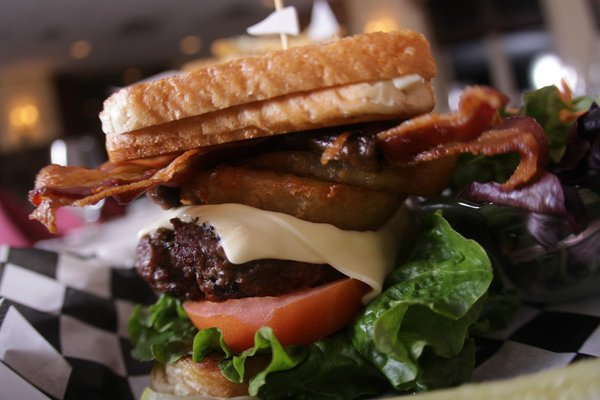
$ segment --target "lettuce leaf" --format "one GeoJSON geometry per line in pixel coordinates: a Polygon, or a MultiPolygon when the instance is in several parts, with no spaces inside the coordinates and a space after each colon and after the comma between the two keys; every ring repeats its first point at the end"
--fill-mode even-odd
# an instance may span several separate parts
{"type": "Polygon", "coordinates": [[[562,156],[567,141],[568,133],[571,123],[562,121],[560,117],[561,110],[574,110],[573,105],[565,102],[562,97],[559,90],[556,86],[548,86],[525,94],[524,103],[521,113],[534,118],[544,129],[547,135],[550,149],[550,157],[552,162],[557,163],[562,156]]]}
{"type": "Polygon", "coordinates": [[[192,357],[193,361],[198,362],[202,360],[211,353],[218,352],[223,353],[224,357],[231,357],[233,354],[225,342],[220,329],[212,327],[214,328],[209,328],[198,331],[194,338],[193,342],[192,357]]]}
{"type": "Polygon", "coordinates": [[[261,354],[271,354],[271,359],[267,367],[252,377],[249,382],[249,394],[256,397],[258,390],[264,385],[267,375],[279,371],[289,370],[302,362],[306,356],[305,348],[298,346],[288,346],[285,351],[275,336],[271,328],[267,327],[262,327],[256,333],[254,339],[255,343],[253,347],[244,351],[240,354],[229,359],[224,359],[220,366],[222,374],[230,380],[238,383],[244,381],[245,369],[245,364],[247,360],[261,354]]]}
{"type": "Polygon", "coordinates": [[[294,368],[285,371],[269,374],[264,385],[259,389],[259,398],[268,400],[285,399],[309,399],[313,400],[326,399],[349,399],[378,396],[391,390],[391,386],[379,370],[365,360],[352,345],[350,336],[348,331],[336,334],[309,347],[304,361],[294,368]]]}
{"type": "Polygon", "coordinates": [[[146,308],[136,305],[128,322],[128,333],[133,347],[131,356],[141,361],[148,361],[155,360],[163,364],[176,361],[184,355],[191,354],[192,344],[197,331],[188,318],[183,309],[180,301],[165,295],[161,295],[156,303],[146,308]]]}
{"type": "Polygon", "coordinates": [[[418,242],[408,262],[400,266],[387,278],[385,291],[370,303],[354,324],[352,341],[358,352],[379,369],[397,390],[406,390],[414,387],[417,379],[422,372],[418,360],[427,346],[437,356],[449,358],[459,355],[462,351],[469,327],[476,322],[484,303],[483,298],[492,280],[491,263],[484,250],[474,241],[466,239],[453,230],[443,218],[440,211],[424,218],[425,231],[418,242]]]}
{"type": "Polygon", "coordinates": [[[464,154],[459,156],[459,161],[452,177],[450,188],[454,193],[458,192],[473,182],[502,182],[506,181],[514,171],[519,163],[519,157],[517,154],[509,153],[491,156],[464,154]]]}
{"type": "Polygon", "coordinates": [[[415,391],[420,392],[439,388],[456,386],[468,381],[475,366],[475,344],[474,340],[469,338],[465,342],[461,352],[455,356],[450,358],[441,357],[426,348],[419,361],[421,366],[422,372],[417,379],[415,383],[415,391]]]}
{"type": "Polygon", "coordinates": [[[577,118],[570,131],[566,150],[564,155],[559,164],[553,168],[553,172],[557,174],[563,184],[573,186],[582,187],[586,187],[600,193],[600,108],[596,103],[592,103],[588,111],[577,118]]]}

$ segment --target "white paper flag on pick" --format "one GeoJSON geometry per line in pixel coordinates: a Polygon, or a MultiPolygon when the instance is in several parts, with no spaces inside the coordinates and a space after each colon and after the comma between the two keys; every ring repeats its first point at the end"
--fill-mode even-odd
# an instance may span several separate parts
{"type": "Polygon", "coordinates": [[[247,33],[254,35],[281,34],[285,34],[298,35],[300,32],[296,8],[291,5],[280,10],[277,10],[272,13],[265,19],[254,25],[247,28],[247,33]]]}
{"type": "Polygon", "coordinates": [[[331,8],[326,0],[316,0],[313,5],[310,24],[307,31],[308,34],[311,39],[318,41],[331,38],[340,32],[340,26],[331,8]]]}

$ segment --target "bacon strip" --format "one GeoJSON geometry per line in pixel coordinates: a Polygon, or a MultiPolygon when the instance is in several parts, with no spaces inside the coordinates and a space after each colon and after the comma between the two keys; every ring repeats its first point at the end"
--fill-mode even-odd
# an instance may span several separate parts
{"type": "Polygon", "coordinates": [[[500,120],[499,111],[508,103],[508,98],[500,92],[488,87],[477,86],[467,88],[462,95],[458,112],[443,115],[436,113],[427,114],[406,121],[398,126],[378,134],[381,149],[388,160],[393,164],[406,164],[414,161],[414,155],[438,145],[451,142],[464,142],[476,139],[481,133],[500,120]]]}
{"type": "Polygon", "coordinates": [[[37,176],[35,187],[30,193],[30,202],[37,207],[29,217],[39,221],[45,225],[50,232],[56,233],[55,214],[57,209],[64,206],[74,206],[81,207],[94,204],[103,199],[112,196],[125,201],[130,201],[151,187],[171,182],[184,173],[201,151],[197,149],[192,149],[178,156],[163,156],[150,159],[119,163],[106,163],[98,169],[92,170],[79,167],[50,165],[42,169],[37,176]]]}
{"type": "Polygon", "coordinates": [[[321,159],[321,164],[325,165],[332,160],[336,160],[340,159],[340,156],[343,149],[344,145],[350,136],[352,132],[346,131],[337,136],[332,146],[325,148],[322,154],[321,159]]]}
{"type": "Polygon", "coordinates": [[[392,129],[382,132],[378,136],[383,153],[390,163],[398,165],[413,164],[465,153],[480,154],[488,156],[516,152],[520,155],[521,161],[513,174],[502,186],[502,190],[511,190],[525,184],[533,178],[548,160],[548,147],[547,138],[543,130],[536,121],[528,117],[517,117],[500,120],[499,110],[506,105],[507,99],[503,94],[491,88],[478,86],[465,89],[458,111],[447,115],[433,113],[409,120],[392,129]]]}
{"type": "Polygon", "coordinates": [[[515,117],[505,119],[488,130],[484,132],[476,139],[468,142],[460,142],[441,144],[431,149],[414,155],[413,162],[419,163],[445,157],[466,153],[477,155],[482,154],[486,156],[516,152],[520,155],[520,162],[513,174],[502,185],[503,190],[508,191],[523,185],[533,179],[547,162],[549,155],[549,149],[546,135],[540,125],[533,119],[529,117],[515,117]]]}
{"type": "MultiPolygon", "coordinates": [[[[546,136],[537,123],[528,117],[511,118],[500,122],[499,111],[507,102],[506,97],[498,91],[485,87],[473,87],[466,90],[461,100],[459,111],[448,115],[430,114],[408,120],[397,127],[377,134],[378,142],[387,159],[393,164],[414,164],[465,153],[492,155],[518,151],[521,157],[521,162],[514,173],[501,187],[505,190],[513,189],[531,180],[548,159],[548,148],[546,136]]],[[[36,188],[30,192],[30,200],[37,208],[30,217],[43,223],[52,232],[56,232],[55,213],[59,207],[71,205],[80,207],[95,203],[104,198],[111,196],[123,201],[131,200],[152,187],[165,184],[174,185],[186,178],[182,175],[193,165],[200,167],[221,161],[240,149],[240,144],[209,151],[194,149],[182,154],[120,163],[107,163],[97,170],[51,165],[41,170],[36,181],[36,188]]],[[[337,147],[342,146],[349,135],[343,133],[336,142],[337,147]]],[[[325,162],[332,155],[324,154],[325,162]]]]}

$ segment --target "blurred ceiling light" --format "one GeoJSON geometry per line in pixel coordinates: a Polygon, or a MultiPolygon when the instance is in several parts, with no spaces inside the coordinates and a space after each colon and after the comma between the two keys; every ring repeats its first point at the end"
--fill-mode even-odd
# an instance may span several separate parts
{"type": "Polygon", "coordinates": [[[25,130],[34,128],[37,124],[39,120],[39,111],[36,105],[30,103],[26,103],[28,104],[19,105],[12,108],[9,113],[9,120],[10,126],[16,130],[25,130]]]}
{"type": "Polygon", "coordinates": [[[363,32],[367,33],[372,32],[388,32],[398,30],[399,26],[397,22],[393,19],[389,17],[382,17],[380,18],[375,18],[368,21],[363,28],[363,32]]]}
{"type": "Polygon", "coordinates": [[[52,142],[50,150],[50,159],[51,163],[63,166],[67,166],[67,146],[65,141],[61,139],[57,139],[52,142]]]}
{"type": "Polygon", "coordinates": [[[129,85],[134,83],[142,79],[143,77],[143,73],[141,69],[136,67],[132,67],[125,70],[122,75],[122,78],[125,85],[129,85]]]}
{"type": "Polygon", "coordinates": [[[189,35],[181,39],[179,43],[179,48],[181,52],[186,55],[193,55],[198,53],[202,47],[202,43],[201,39],[197,36],[193,35],[189,35]]]}
{"type": "Polygon", "coordinates": [[[552,85],[561,86],[561,81],[563,78],[571,88],[575,88],[577,83],[577,74],[573,68],[565,65],[559,57],[553,54],[544,54],[535,58],[530,67],[530,78],[531,82],[536,89],[546,86],[552,85]]]}
{"type": "Polygon", "coordinates": [[[83,59],[87,58],[90,54],[92,50],[92,43],[87,40],[78,40],[73,42],[70,47],[69,52],[72,58],[77,59],[83,59]]]}

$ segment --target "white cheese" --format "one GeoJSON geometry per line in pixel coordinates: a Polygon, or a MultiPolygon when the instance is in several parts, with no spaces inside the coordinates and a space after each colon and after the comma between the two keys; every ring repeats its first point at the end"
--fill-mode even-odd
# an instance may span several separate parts
{"type": "Polygon", "coordinates": [[[165,212],[162,218],[150,224],[139,232],[139,238],[162,227],[172,229],[170,219],[175,218],[188,222],[198,219],[198,223],[206,223],[212,225],[221,239],[221,244],[229,261],[235,264],[240,264],[255,260],[269,258],[330,265],[347,276],[364,282],[373,289],[362,300],[366,302],[381,292],[384,279],[392,270],[399,253],[400,238],[410,226],[408,211],[402,206],[394,217],[378,231],[345,231],[329,224],[307,222],[286,214],[261,210],[240,204],[223,204],[182,207],[165,212]]]}
{"type": "Polygon", "coordinates": [[[379,104],[389,107],[405,102],[407,100],[405,91],[415,84],[424,82],[424,80],[419,74],[410,74],[389,80],[385,80],[366,83],[360,83],[349,85],[339,87],[339,95],[347,99],[379,104]]]}

